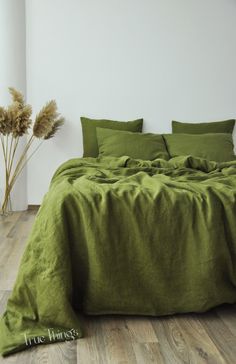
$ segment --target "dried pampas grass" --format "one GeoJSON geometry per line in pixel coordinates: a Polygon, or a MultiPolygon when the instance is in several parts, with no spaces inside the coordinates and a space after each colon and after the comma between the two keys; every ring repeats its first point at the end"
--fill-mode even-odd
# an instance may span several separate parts
{"type": "Polygon", "coordinates": [[[0,107],[0,135],[2,134],[4,136],[10,133],[11,129],[10,127],[9,129],[8,119],[7,121],[6,113],[5,109],[2,107],[0,107]]]}
{"type": "Polygon", "coordinates": [[[12,98],[12,103],[6,108],[0,106],[0,139],[2,147],[5,165],[5,179],[6,185],[4,198],[0,212],[4,215],[9,204],[10,193],[17,178],[33,154],[37,151],[38,147],[29,155],[27,154],[36,138],[44,140],[52,139],[64,123],[64,118],[61,117],[57,110],[57,103],[53,100],[48,102],[40,111],[36,116],[33,126],[31,136],[29,137],[24,149],[18,160],[14,163],[19,140],[23,136],[29,133],[30,128],[32,124],[32,108],[30,105],[26,105],[23,94],[14,88],[9,88],[9,91],[12,98]],[[15,165],[14,171],[13,169],[13,165],[15,165]]]}
{"type": "Polygon", "coordinates": [[[44,138],[47,134],[51,132],[53,125],[59,114],[57,112],[57,107],[56,102],[53,100],[49,102],[44,106],[36,117],[35,122],[33,128],[33,133],[35,137],[40,138],[44,138]]]}
{"type": "Polygon", "coordinates": [[[23,136],[23,135],[28,133],[28,129],[29,129],[32,123],[32,120],[30,119],[32,114],[32,108],[30,105],[27,105],[23,106],[14,122],[12,131],[13,137],[23,136]]]}
{"type": "Polygon", "coordinates": [[[51,131],[50,131],[44,136],[44,140],[46,140],[50,139],[54,137],[56,133],[64,123],[64,118],[60,118],[55,121],[54,122],[52,126],[51,131]]]}
{"type": "Polygon", "coordinates": [[[24,97],[22,93],[11,87],[9,87],[9,91],[12,97],[13,102],[16,102],[23,107],[25,102],[24,101],[24,97]]]}

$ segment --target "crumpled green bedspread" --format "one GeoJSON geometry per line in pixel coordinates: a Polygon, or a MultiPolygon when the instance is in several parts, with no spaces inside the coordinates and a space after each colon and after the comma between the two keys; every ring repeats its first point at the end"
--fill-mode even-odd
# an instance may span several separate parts
{"type": "Polygon", "coordinates": [[[236,302],[236,161],[220,164],[189,156],[173,158],[169,161],[160,160],[150,161],[133,160],[127,157],[115,158],[104,157],[99,159],[87,158],[69,160],[58,169],[52,180],[50,188],[37,215],[21,264],[15,286],[0,324],[0,352],[5,355],[30,347],[36,344],[74,339],[82,336],[81,323],[78,312],[93,314],[117,313],[122,314],[161,315],[175,313],[205,311],[219,304],[236,302]]]}

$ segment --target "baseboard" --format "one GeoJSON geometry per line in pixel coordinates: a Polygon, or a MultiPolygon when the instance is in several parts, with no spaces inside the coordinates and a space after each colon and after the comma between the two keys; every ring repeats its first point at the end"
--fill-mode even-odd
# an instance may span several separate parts
{"type": "Polygon", "coordinates": [[[38,210],[40,207],[40,205],[28,205],[28,210],[38,210]]]}

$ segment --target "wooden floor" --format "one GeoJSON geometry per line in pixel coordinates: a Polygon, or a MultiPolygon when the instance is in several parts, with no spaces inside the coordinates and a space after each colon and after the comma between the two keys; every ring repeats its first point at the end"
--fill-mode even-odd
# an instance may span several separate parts
{"type": "MultiPolygon", "coordinates": [[[[194,363],[199,364],[204,363],[221,364],[225,363],[236,364],[236,306],[227,305],[213,310],[204,314],[190,314],[159,318],[116,316],[87,317],[84,319],[85,337],[76,341],[36,347],[4,359],[0,357],[0,363],[16,363],[21,364],[34,363],[65,363],[92,364],[99,363],[103,364],[110,363],[130,364],[161,363],[172,364],[194,363]]],[[[36,212],[33,210],[21,213],[15,213],[5,218],[0,217],[0,313],[2,313],[13,286],[16,277],[20,259],[24,249],[26,239],[33,223],[36,212]]]]}

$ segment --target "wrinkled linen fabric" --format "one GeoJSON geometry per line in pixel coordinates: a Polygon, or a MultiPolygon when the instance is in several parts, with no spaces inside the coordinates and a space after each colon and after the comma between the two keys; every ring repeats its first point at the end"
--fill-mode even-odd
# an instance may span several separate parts
{"type": "Polygon", "coordinates": [[[83,335],[80,314],[115,314],[160,315],[188,312],[203,312],[221,303],[236,303],[236,161],[219,164],[191,156],[177,157],[167,161],[159,159],[152,161],[135,160],[124,156],[120,158],[85,158],[69,160],[58,168],[37,215],[23,256],[15,285],[0,323],[0,351],[4,356],[36,345],[40,336],[44,344],[78,338],[83,335]],[[64,334],[51,338],[49,331],[64,334]],[[74,337],[67,334],[73,331],[74,337]]]}

